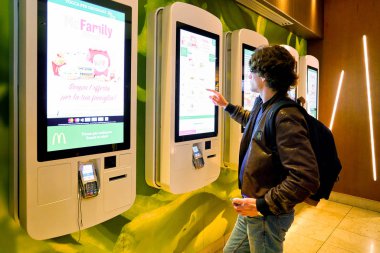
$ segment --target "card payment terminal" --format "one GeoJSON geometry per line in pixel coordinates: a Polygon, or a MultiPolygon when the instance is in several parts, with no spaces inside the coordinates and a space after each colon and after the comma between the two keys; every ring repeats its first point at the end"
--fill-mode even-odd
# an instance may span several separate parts
{"type": "Polygon", "coordinates": [[[201,152],[198,147],[199,146],[194,145],[192,148],[193,152],[193,156],[192,158],[193,164],[196,169],[200,169],[200,168],[204,167],[204,161],[203,156],[201,152]]]}
{"type": "Polygon", "coordinates": [[[99,187],[96,170],[94,164],[92,163],[80,163],[79,166],[79,181],[81,193],[83,198],[89,198],[97,196],[99,192],[99,187]]]}

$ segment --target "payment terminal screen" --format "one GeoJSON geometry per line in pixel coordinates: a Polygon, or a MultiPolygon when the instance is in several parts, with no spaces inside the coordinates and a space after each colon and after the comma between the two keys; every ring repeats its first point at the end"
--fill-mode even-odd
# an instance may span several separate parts
{"type": "Polygon", "coordinates": [[[177,63],[176,72],[176,141],[182,141],[213,136],[217,136],[217,119],[218,109],[209,98],[210,93],[205,89],[218,89],[218,68],[219,46],[219,36],[178,22],[177,27],[177,55],[176,59],[177,63]]]}
{"type": "Polygon", "coordinates": [[[95,178],[94,174],[94,170],[93,165],[88,164],[84,164],[86,165],[83,165],[83,171],[82,169],[83,179],[85,181],[94,180],[95,178]]]}
{"type": "Polygon", "coordinates": [[[39,123],[44,130],[40,134],[45,144],[40,156],[42,160],[69,156],[102,152],[106,150],[113,151],[116,147],[111,144],[118,144],[124,148],[129,146],[130,89],[130,38],[130,26],[131,12],[130,7],[111,1],[49,0],[39,3],[39,19],[46,19],[45,25],[39,25],[39,70],[38,74],[39,86],[39,123]],[[100,146],[104,149],[85,149],[100,146]],[[71,150],[73,152],[56,152],[71,150]]]}
{"type": "Polygon", "coordinates": [[[310,66],[307,66],[307,96],[306,101],[308,101],[308,110],[309,114],[316,118],[317,118],[318,95],[318,69],[314,68],[310,66]]]}

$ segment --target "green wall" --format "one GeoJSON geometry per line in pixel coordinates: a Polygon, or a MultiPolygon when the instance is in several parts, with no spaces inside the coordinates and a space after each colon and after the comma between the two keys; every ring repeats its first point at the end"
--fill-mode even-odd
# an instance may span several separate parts
{"type": "MultiPolygon", "coordinates": [[[[199,190],[190,193],[179,195],[174,195],[149,187],[145,182],[144,168],[145,114],[146,13],[159,7],[167,5],[175,1],[161,0],[139,0],[138,79],[137,164],[137,195],[135,203],[128,211],[106,222],[80,232],[44,241],[38,241],[31,239],[19,225],[8,214],[9,181],[8,177],[10,168],[8,159],[9,149],[8,141],[9,129],[9,16],[8,8],[11,0],[6,0],[1,3],[0,30],[1,39],[0,44],[0,142],[0,251],[9,253],[18,252],[92,252],[145,252],[198,252],[208,245],[231,231],[236,217],[230,203],[229,198],[240,195],[237,186],[237,171],[222,168],[220,178],[215,182],[199,190]]],[[[223,24],[224,31],[230,31],[242,28],[246,28],[257,31],[267,37],[271,44],[288,44],[297,49],[300,55],[306,55],[306,41],[247,9],[238,5],[232,0],[221,1],[217,0],[189,0],[184,1],[207,10],[220,18],[223,24]]]]}

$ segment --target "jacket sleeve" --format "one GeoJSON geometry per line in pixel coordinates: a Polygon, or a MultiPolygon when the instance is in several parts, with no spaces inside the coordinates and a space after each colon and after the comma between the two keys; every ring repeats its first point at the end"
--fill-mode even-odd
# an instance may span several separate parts
{"type": "Polygon", "coordinates": [[[236,105],[229,103],[224,110],[230,114],[230,117],[245,127],[249,119],[251,111],[245,110],[242,106],[236,105]]]}
{"type": "Polygon", "coordinates": [[[309,140],[306,121],[301,113],[297,108],[293,107],[280,110],[276,118],[276,140],[278,153],[283,169],[287,170],[287,175],[282,182],[268,191],[263,198],[257,200],[257,207],[260,212],[264,214],[275,214],[288,213],[293,209],[295,205],[303,201],[318,190],[319,186],[319,174],[317,162],[309,140]]]}

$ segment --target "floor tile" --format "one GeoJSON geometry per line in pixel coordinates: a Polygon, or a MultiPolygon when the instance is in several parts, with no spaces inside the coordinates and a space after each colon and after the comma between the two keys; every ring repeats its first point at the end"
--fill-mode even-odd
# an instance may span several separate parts
{"type": "Polygon", "coordinates": [[[302,209],[301,212],[296,215],[296,219],[300,218],[309,220],[314,221],[318,221],[319,223],[323,223],[332,226],[337,226],[342,220],[346,215],[347,214],[343,212],[339,212],[327,209],[312,207],[309,207],[302,209]]]}
{"type": "Polygon", "coordinates": [[[285,242],[284,245],[284,253],[313,253],[317,252],[320,247],[322,246],[323,242],[315,239],[309,238],[300,234],[293,232],[288,232],[286,236],[285,242]]]}
{"type": "Polygon", "coordinates": [[[349,250],[340,248],[330,244],[326,243],[327,244],[324,244],[322,248],[318,251],[316,252],[319,253],[356,253],[353,251],[349,250]]]}
{"type": "Polygon", "coordinates": [[[380,241],[380,213],[375,212],[362,209],[354,207],[341,222],[338,227],[340,229],[375,239],[380,241]]]}
{"type": "MultiPolygon", "coordinates": [[[[380,252],[380,241],[378,240],[347,231],[340,229],[336,229],[328,239],[319,252],[330,252],[325,250],[329,249],[328,248],[333,246],[343,250],[342,252],[368,253],[376,253],[380,252]]],[[[335,252],[336,251],[330,251],[335,252]]]]}
{"type": "Polygon", "coordinates": [[[316,208],[336,213],[343,214],[345,215],[346,214],[352,209],[352,206],[335,202],[322,199],[318,204],[316,208]]]}
{"type": "Polygon", "coordinates": [[[331,224],[323,222],[320,221],[324,219],[324,217],[320,217],[314,220],[312,219],[307,219],[300,217],[296,217],[296,218],[289,231],[290,232],[299,234],[316,240],[323,241],[327,240],[327,239],[336,227],[337,223],[331,224]]]}
{"type": "Polygon", "coordinates": [[[377,212],[364,209],[361,208],[353,207],[347,215],[348,217],[359,218],[375,218],[371,220],[377,220],[380,224],[380,213],[377,212]]]}

